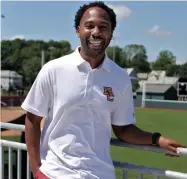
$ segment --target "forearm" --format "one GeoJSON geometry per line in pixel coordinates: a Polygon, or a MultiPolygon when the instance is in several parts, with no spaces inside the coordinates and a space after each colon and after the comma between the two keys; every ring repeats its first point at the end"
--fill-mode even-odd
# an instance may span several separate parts
{"type": "Polygon", "coordinates": [[[38,122],[39,121],[35,122],[35,119],[31,119],[31,118],[27,116],[26,118],[25,125],[25,134],[27,149],[29,155],[30,165],[31,168],[33,173],[34,174],[40,166],[40,135],[41,137],[40,124],[39,126],[38,122]]]}
{"type": "Polygon", "coordinates": [[[134,125],[131,125],[124,127],[122,131],[118,134],[116,136],[120,139],[126,142],[134,144],[140,144],[151,145],[152,143],[152,133],[148,132],[146,132],[140,129],[134,125]]]}

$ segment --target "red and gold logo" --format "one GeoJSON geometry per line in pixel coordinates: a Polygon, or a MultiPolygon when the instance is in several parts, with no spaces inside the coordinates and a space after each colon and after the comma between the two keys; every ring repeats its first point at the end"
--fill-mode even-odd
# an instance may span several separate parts
{"type": "Polygon", "coordinates": [[[115,101],[114,100],[114,94],[111,87],[104,87],[104,91],[103,94],[107,96],[107,100],[111,102],[115,101]]]}

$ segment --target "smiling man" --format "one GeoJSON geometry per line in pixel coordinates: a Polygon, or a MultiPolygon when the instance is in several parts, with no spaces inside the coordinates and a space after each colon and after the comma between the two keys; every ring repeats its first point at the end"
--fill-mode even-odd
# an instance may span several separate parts
{"type": "Polygon", "coordinates": [[[75,28],[81,44],[72,54],[53,60],[45,64],[39,73],[22,106],[27,112],[25,126],[26,142],[29,155],[31,168],[36,179],[44,179],[48,178],[55,179],[115,179],[115,172],[110,153],[111,128],[118,138],[129,143],[140,144],[158,145],[163,148],[177,153],[177,147],[182,147],[183,145],[156,132],[152,133],[143,131],[135,126],[136,118],[135,120],[131,81],[126,71],[110,60],[105,52],[105,50],[109,44],[116,26],[116,16],[114,11],[101,2],[92,2],[87,5],[83,5],[76,14],[75,19],[75,28]],[[40,127],[40,123],[42,118],[44,118],[44,125],[41,134],[40,127]]]}

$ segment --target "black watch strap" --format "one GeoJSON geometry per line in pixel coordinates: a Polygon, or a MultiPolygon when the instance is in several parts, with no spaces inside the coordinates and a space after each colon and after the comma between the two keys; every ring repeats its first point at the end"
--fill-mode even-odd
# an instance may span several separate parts
{"type": "Polygon", "coordinates": [[[162,135],[160,133],[156,132],[155,131],[152,135],[152,145],[157,145],[157,142],[158,138],[162,135]]]}

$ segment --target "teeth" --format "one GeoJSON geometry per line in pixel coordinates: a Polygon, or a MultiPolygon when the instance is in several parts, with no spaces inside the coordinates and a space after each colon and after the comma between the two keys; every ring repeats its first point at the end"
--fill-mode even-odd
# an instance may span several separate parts
{"type": "Polygon", "coordinates": [[[95,40],[91,40],[89,41],[92,45],[97,46],[99,46],[101,43],[101,41],[95,40]]]}

